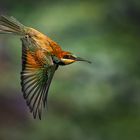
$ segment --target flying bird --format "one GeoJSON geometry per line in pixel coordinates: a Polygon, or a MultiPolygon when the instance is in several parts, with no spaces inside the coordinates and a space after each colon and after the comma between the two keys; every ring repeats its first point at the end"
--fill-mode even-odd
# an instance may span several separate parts
{"type": "Polygon", "coordinates": [[[77,61],[84,61],[90,63],[92,63],[91,62],[82,58],[78,57],[70,52],[62,50],[62,48],[55,42],[47,36],[33,28],[25,26],[13,17],[10,17],[2,15],[0,17],[0,33],[3,34],[11,34],[20,36],[20,37],[22,44],[22,63],[21,80],[21,84],[23,95],[30,110],[33,114],[34,119],[38,116],[40,120],[41,118],[42,108],[46,106],[47,102],[47,97],[49,88],[54,74],[60,65],[61,66],[67,65],[73,63],[77,61]]]}

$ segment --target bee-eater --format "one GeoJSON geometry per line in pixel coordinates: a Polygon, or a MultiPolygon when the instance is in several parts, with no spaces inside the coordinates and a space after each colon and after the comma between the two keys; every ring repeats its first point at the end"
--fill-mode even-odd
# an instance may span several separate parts
{"type": "Polygon", "coordinates": [[[46,105],[47,101],[47,96],[51,81],[55,72],[60,65],[67,65],[77,61],[84,61],[90,63],[92,63],[90,61],[83,59],[72,54],[71,52],[63,51],[59,45],[47,36],[36,30],[30,27],[25,26],[13,17],[9,17],[1,15],[0,18],[0,33],[13,34],[18,35],[21,37],[22,47],[22,66],[21,79],[21,83],[23,95],[30,110],[33,114],[34,119],[38,116],[40,120],[41,118],[42,107],[46,105]]]}

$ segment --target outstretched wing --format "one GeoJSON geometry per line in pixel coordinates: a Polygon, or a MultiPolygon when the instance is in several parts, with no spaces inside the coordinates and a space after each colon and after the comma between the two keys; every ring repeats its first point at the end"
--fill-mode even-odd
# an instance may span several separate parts
{"type": "Polygon", "coordinates": [[[51,56],[46,56],[40,51],[36,52],[30,51],[30,50],[26,43],[25,44],[23,39],[22,42],[22,66],[21,79],[21,83],[23,95],[26,100],[26,102],[29,107],[31,112],[33,112],[34,119],[38,115],[41,120],[41,114],[43,105],[45,108],[45,105],[47,101],[47,96],[50,84],[53,77],[54,73],[58,66],[55,64],[48,64],[49,60],[51,60],[51,56]]]}

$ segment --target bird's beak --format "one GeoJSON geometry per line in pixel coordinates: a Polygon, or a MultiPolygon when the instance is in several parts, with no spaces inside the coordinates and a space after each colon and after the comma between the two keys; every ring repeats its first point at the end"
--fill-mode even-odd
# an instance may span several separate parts
{"type": "Polygon", "coordinates": [[[83,61],[89,63],[91,63],[91,61],[78,57],[77,56],[75,60],[78,61],[83,61]]]}

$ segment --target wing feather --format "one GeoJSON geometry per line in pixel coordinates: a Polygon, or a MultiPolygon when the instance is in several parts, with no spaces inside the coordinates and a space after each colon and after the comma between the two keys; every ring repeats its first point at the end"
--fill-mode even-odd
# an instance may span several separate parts
{"type": "Polygon", "coordinates": [[[21,39],[22,41],[22,63],[21,82],[24,99],[25,97],[26,101],[26,102],[29,107],[30,111],[33,113],[33,117],[36,118],[38,116],[41,120],[42,109],[43,105],[45,107],[46,102],[47,104],[47,96],[51,81],[56,70],[58,66],[59,65],[53,64],[48,64],[48,59],[49,61],[51,56],[49,56],[41,55],[41,58],[39,59],[35,52],[30,51],[29,46],[28,47],[26,42],[25,44],[23,39],[21,39]],[[45,58],[48,57],[49,57],[49,59],[45,58]],[[47,59],[47,61],[44,60],[47,59]],[[47,62],[47,64],[44,63],[47,62]]]}

